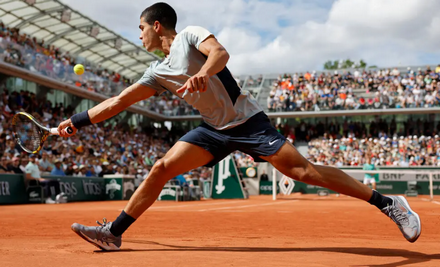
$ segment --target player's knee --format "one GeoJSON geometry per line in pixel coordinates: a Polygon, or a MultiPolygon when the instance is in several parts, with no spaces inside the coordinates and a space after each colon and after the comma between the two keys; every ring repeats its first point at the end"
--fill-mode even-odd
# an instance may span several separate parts
{"type": "Polygon", "coordinates": [[[149,177],[153,177],[157,179],[163,179],[168,180],[174,177],[169,177],[169,171],[167,167],[166,160],[164,159],[159,159],[153,166],[150,173],[149,177]]]}
{"type": "Polygon", "coordinates": [[[156,161],[152,168],[151,172],[157,174],[155,173],[160,174],[162,173],[163,175],[166,171],[165,163],[164,159],[158,159],[160,160],[156,161]]]}

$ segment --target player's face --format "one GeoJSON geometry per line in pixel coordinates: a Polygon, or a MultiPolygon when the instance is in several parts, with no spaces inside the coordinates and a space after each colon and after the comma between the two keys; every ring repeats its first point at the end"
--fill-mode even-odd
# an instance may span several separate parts
{"type": "Polygon", "coordinates": [[[141,18],[139,27],[141,31],[140,38],[142,41],[143,46],[145,47],[147,51],[152,52],[157,49],[161,49],[161,42],[159,36],[155,30],[153,25],[149,25],[149,24],[145,22],[143,18],[141,18]]]}

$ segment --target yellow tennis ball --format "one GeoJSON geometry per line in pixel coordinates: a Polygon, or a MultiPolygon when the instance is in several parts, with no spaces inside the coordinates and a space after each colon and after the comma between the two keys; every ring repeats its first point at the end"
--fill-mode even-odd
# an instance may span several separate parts
{"type": "Polygon", "coordinates": [[[74,66],[74,70],[75,74],[80,75],[82,75],[84,72],[84,66],[82,64],[78,64],[74,66]]]}

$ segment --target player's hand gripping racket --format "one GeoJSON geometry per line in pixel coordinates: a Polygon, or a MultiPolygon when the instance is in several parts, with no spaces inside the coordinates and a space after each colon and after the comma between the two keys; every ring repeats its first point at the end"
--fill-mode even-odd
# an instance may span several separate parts
{"type": "MultiPolygon", "coordinates": [[[[43,146],[44,141],[46,140],[49,135],[59,135],[58,128],[49,128],[45,127],[38,122],[33,116],[24,112],[20,112],[15,114],[12,120],[13,133],[17,143],[25,152],[34,154],[39,152],[43,146]]],[[[66,132],[70,134],[73,133],[73,129],[67,126],[66,132]]]]}

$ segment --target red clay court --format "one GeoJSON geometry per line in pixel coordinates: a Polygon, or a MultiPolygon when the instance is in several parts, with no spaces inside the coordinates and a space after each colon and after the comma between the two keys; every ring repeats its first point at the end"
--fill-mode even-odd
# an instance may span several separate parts
{"type": "Polygon", "coordinates": [[[124,234],[121,252],[102,252],[80,238],[70,230],[70,225],[75,222],[91,225],[105,217],[109,220],[114,220],[125,206],[126,201],[69,203],[60,205],[22,205],[2,206],[0,210],[0,258],[1,266],[82,266],[299,266],[440,266],[440,202],[430,202],[426,196],[408,199],[411,206],[420,216],[422,221],[422,233],[418,241],[412,244],[406,241],[394,223],[374,207],[361,201],[344,196],[292,195],[288,198],[272,201],[270,196],[255,196],[247,200],[210,200],[194,202],[157,202],[124,234]]]}

